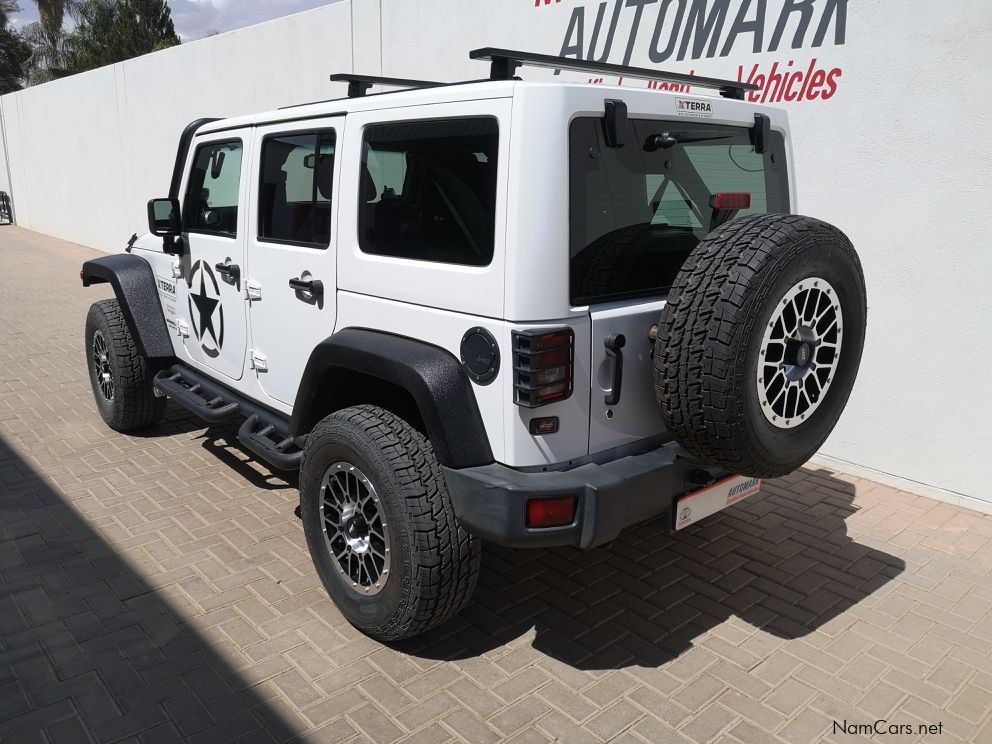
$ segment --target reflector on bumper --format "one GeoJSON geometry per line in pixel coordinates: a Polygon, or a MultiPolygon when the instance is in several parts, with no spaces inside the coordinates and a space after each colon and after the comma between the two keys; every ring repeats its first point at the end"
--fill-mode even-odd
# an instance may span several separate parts
{"type": "Polygon", "coordinates": [[[761,487],[761,480],[742,476],[729,476],[707,487],[680,497],[676,503],[675,516],[675,529],[679,530],[753,495],[759,492],[761,487]]]}

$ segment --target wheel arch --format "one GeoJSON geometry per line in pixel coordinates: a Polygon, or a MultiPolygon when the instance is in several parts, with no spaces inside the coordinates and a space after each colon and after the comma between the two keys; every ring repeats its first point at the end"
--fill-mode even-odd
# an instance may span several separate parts
{"type": "Polygon", "coordinates": [[[89,260],[83,263],[80,275],[84,287],[100,283],[108,283],[112,286],[126,322],[141,355],[149,359],[168,359],[174,357],[174,351],[157,292],[154,273],[150,265],[144,258],[128,254],[116,254],[89,260]]]}
{"type": "Polygon", "coordinates": [[[403,418],[429,438],[440,462],[450,468],[465,468],[494,462],[492,451],[471,383],[458,360],[446,350],[415,339],[367,329],[351,328],[342,330],[318,344],[310,355],[296,398],[290,423],[290,434],[295,437],[306,436],[322,418],[331,412],[362,403],[377,405],[403,418]]]}

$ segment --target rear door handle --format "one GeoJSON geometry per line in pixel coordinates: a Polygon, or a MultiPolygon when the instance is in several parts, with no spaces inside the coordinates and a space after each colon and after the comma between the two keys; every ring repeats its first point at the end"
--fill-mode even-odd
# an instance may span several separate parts
{"type": "Polygon", "coordinates": [[[289,287],[297,291],[307,292],[316,297],[323,295],[324,290],[322,281],[312,279],[306,280],[299,278],[294,278],[289,280],[289,287]]]}
{"type": "Polygon", "coordinates": [[[226,278],[236,282],[240,281],[240,267],[236,264],[217,263],[215,266],[216,271],[226,278]]]}
{"type": "Polygon", "coordinates": [[[606,355],[613,360],[613,371],[611,389],[605,396],[604,401],[606,405],[611,406],[617,405],[620,401],[621,393],[623,370],[623,356],[622,349],[625,345],[626,340],[624,334],[611,334],[605,340],[606,355]]]}

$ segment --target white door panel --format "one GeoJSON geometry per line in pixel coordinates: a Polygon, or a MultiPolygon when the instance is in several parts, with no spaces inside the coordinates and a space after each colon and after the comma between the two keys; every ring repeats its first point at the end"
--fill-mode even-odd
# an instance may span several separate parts
{"type": "Polygon", "coordinates": [[[182,329],[183,342],[187,359],[235,382],[243,376],[247,332],[247,320],[243,286],[245,215],[248,207],[247,164],[251,130],[240,130],[217,135],[215,140],[196,139],[187,173],[183,214],[186,252],[182,259],[182,277],[176,280],[176,324],[182,329]]]}
{"type": "Polygon", "coordinates": [[[636,303],[629,302],[594,306],[590,312],[592,324],[591,357],[591,386],[589,452],[593,453],[656,435],[665,431],[655,399],[652,356],[653,344],[648,338],[652,325],[658,323],[665,301],[655,301],[636,303]],[[625,343],[622,349],[623,367],[619,402],[612,405],[606,404],[606,397],[612,391],[615,363],[606,352],[606,339],[613,334],[623,334],[625,343]]]}
{"type": "Polygon", "coordinates": [[[251,355],[259,386],[272,401],[292,406],[312,349],[333,333],[336,308],[336,198],[340,167],[337,148],[343,137],[344,118],[339,117],[259,128],[252,164],[253,180],[259,190],[249,223],[248,254],[248,290],[251,325],[251,355]]]}

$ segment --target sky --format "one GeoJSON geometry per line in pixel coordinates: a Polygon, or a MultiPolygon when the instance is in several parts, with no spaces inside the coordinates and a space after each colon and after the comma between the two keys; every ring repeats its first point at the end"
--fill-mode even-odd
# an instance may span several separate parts
{"type": "MultiPolygon", "coordinates": [[[[335,2],[337,0],[168,0],[177,33],[183,41],[191,41],[216,31],[229,31],[335,2]]],[[[22,10],[13,16],[14,24],[19,27],[38,19],[38,15],[34,0],[17,0],[22,10]]]]}

